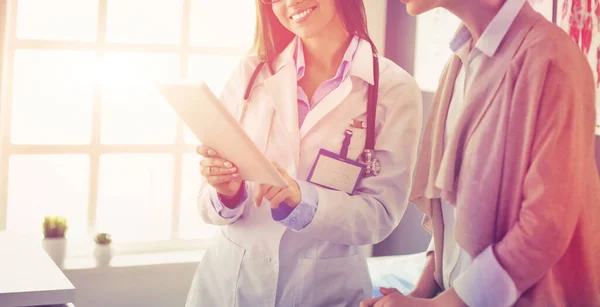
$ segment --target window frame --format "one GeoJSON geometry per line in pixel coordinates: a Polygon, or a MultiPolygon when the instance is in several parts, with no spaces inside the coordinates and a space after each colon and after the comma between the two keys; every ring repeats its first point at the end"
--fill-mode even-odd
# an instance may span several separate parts
{"type": "MultiPolygon", "coordinates": [[[[249,51],[238,47],[194,46],[190,44],[190,36],[191,0],[183,0],[183,17],[181,23],[182,40],[177,44],[116,43],[106,41],[108,0],[98,0],[98,12],[96,41],[60,41],[17,38],[18,0],[0,0],[0,9],[5,12],[3,27],[3,56],[0,65],[0,133],[0,231],[7,230],[8,214],[8,167],[10,156],[28,154],[87,154],[90,160],[87,230],[86,237],[91,238],[96,231],[96,215],[100,169],[100,157],[104,154],[150,154],[155,153],[174,154],[173,165],[172,214],[170,239],[165,241],[113,243],[117,253],[131,253],[199,249],[207,246],[209,238],[183,239],[179,235],[183,165],[184,155],[195,152],[195,145],[186,144],[184,125],[180,119],[176,118],[176,133],[175,142],[171,144],[101,144],[102,100],[102,84],[98,81],[94,86],[91,126],[91,140],[89,144],[71,145],[12,144],[10,139],[11,133],[11,121],[13,81],[11,77],[14,73],[15,55],[17,50],[58,50],[91,51],[95,52],[97,62],[102,60],[104,53],[117,52],[153,54],[160,53],[179,55],[180,65],[180,78],[188,77],[189,58],[194,55],[203,55],[242,56],[249,51]]],[[[70,243],[69,255],[89,254],[90,250],[88,246],[89,242],[77,242],[70,243]]]]}

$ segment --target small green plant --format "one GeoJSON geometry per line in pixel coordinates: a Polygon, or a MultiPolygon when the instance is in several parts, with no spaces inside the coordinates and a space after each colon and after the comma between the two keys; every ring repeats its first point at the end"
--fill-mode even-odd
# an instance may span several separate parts
{"type": "Polygon", "coordinates": [[[45,216],[43,224],[43,233],[45,238],[64,238],[68,227],[66,218],[57,216],[52,217],[50,216],[45,216]]]}
{"type": "Polygon", "coordinates": [[[99,233],[95,236],[94,240],[97,244],[104,245],[110,244],[112,242],[111,235],[107,233],[99,233]]]}

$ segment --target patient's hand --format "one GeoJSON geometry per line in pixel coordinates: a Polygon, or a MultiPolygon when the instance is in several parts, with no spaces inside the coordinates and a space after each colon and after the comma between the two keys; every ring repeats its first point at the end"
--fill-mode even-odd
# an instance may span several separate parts
{"type": "Polygon", "coordinates": [[[396,289],[382,288],[380,290],[383,295],[382,297],[375,298],[367,300],[361,302],[360,307],[381,307],[420,306],[427,307],[431,306],[435,306],[436,301],[429,299],[425,299],[417,298],[409,296],[405,296],[396,289]]]}
{"type": "Polygon", "coordinates": [[[427,261],[421,276],[415,287],[412,292],[407,295],[416,298],[420,298],[424,299],[433,298],[440,289],[436,282],[434,277],[435,263],[435,257],[433,251],[427,255],[427,261]]]}
{"type": "Polygon", "coordinates": [[[420,288],[417,286],[408,294],[406,295],[408,296],[416,298],[424,299],[428,299],[432,298],[435,292],[436,291],[432,291],[431,288],[420,288]]]}

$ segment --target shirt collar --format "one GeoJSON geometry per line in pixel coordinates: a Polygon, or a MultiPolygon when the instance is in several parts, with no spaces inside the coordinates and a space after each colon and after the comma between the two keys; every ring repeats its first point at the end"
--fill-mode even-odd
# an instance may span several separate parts
{"type": "MultiPolygon", "coordinates": [[[[334,78],[345,78],[349,72],[350,65],[358,47],[360,41],[359,37],[355,35],[352,39],[343,57],[342,62],[334,78]]],[[[296,64],[297,80],[301,80],[304,75],[306,66],[305,59],[302,42],[300,38],[296,36],[296,47],[294,53],[294,60],[296,64]]]]}
{"type": "MultiPolygon", "coordinates": [[[[507,0],[495,17],[492,20],[485,30],[475,46],[475,48],[479,50],[489,57],[493,57],[497,51],[501,43],[505,37],[512,24],[526,2],[526,0],[507,0]]],[[[466,43],[471,41],[472,37],[468,29],[462,24],[457,33],[450,43],[450,47],[456,54],[466,43]]]]}

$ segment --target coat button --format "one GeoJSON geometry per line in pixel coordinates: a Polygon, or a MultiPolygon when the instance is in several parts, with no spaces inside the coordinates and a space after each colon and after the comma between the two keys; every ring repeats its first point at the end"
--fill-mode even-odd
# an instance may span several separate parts
{"type": "Polygon", "coordinates": [[[290,223],[293,224],[295,224],[297,222],[297,218],[294,217],[290,219],[290,223]]]}
{"type": "Polygon", "coordinates": [[[273,259],[269,256],[266,257],[267,262],[271,262],[272,260],[273,259]]]}

